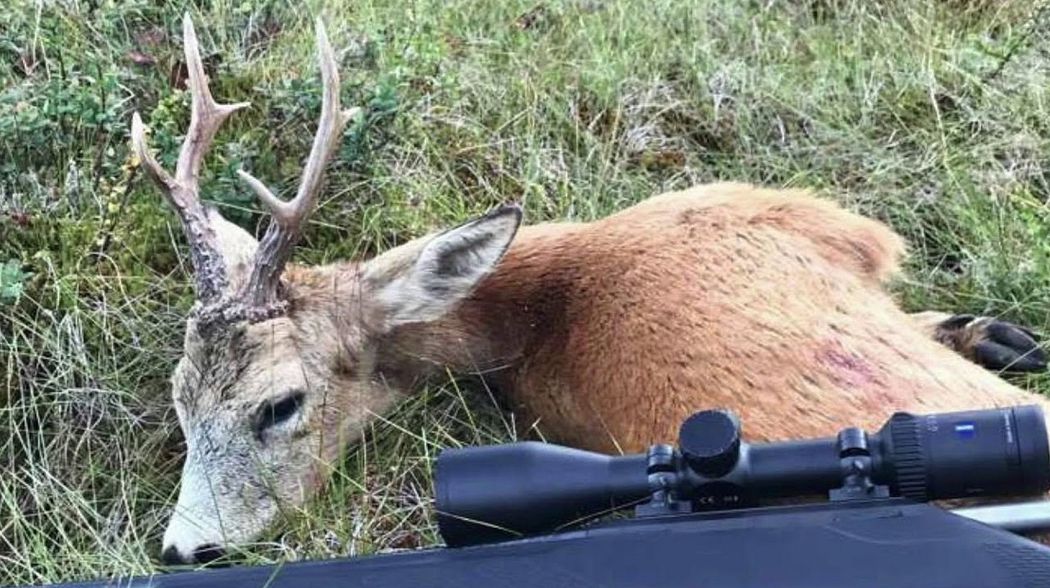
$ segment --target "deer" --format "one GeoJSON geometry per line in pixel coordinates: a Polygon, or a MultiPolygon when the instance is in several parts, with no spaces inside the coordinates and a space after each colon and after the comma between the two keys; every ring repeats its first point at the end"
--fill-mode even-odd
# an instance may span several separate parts
{"type": "Polygon", "coordinates": [[[596,452],[634,452],[675,438],[680,421],[696,410],[715,407],[733,410],[747,425],[743,436],[752,442],[827,435],[849,425],[876,429],[892,411],[954,411],[1048,402],[1041,396],[1009,382],[998,372],[1045,370],[1046,356],[1032,330],[993,317],[901,309],[890,287],[908,247],[890,227],[806,190],[765,188],[742,183],[719,182],[658,194],[595,221],[525,224],[521,204],[507,203],[456,226],[437,230],[371,257],[316,266],[291,263],[292,254],[323,189],[324,170],[357,108],[341,110],[339,72],[321,18],[315,22],[323,98],[317,130],[294,198],[285,202],[248,171],[237,172],[270,213],[270,223],[260,240],[201,201],[199,179],[206,153],[223,121],[248,103],[220,104],[211,95],[190,15],[182,19],[191,106],[190,123],[172,175],[151,155],[145,125],[135,111],[131,125],[132,152],[180,218],[193,268],[195,302],[186,319],[182,355],[171,375],[172,400],[186,447],[178,497],[163,537],[161,559],[168,564],[209,562],[266,534],[284,508],[302,508],[324,488],[330,468],[374,420],[388,413],[431,379],[452,373],[485,380],[508,410],[542,427],[547,439],[596,452]]]}

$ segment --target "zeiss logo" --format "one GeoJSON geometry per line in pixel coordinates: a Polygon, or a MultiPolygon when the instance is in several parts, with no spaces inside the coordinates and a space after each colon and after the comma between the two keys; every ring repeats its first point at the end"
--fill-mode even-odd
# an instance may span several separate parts
{"type": "Polygon", "coordinates": [[[973,439],[976,435],[976,428],[974,422],[961,422],[954,425],[954,430],[957,436],[963,439],[973,439]]]}

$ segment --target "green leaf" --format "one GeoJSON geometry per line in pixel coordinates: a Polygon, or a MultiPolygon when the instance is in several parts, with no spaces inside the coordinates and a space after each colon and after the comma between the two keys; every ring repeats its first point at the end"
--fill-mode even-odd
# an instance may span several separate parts
{"type": "Polygon", "coordinates": [[[21,295],[23,291],[25,281],[29,277],[27,273],[23,272],[21,263],[17,260],[12,259],[0,266],[0,303],[15,302],[21,295]]]}

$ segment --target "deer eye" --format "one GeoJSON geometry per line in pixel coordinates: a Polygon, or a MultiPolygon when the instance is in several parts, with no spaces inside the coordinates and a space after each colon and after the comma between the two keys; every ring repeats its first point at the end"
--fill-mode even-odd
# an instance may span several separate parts
{"type": "Polygon", "coordinates": [[[302,391],[296,391],[279,400],[269,402],[262,406],[256,422],[256,433],[260,434],[267,429],[290,419],[300,408],[303,402],[305,395],[302,391]]]}

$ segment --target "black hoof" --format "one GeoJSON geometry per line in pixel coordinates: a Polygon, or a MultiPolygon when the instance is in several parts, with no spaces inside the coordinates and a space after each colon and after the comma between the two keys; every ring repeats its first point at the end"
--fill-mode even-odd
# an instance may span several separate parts
{"type": "Polygon", "coordinates": [[[978,325],[973,352],[975,361],[986,368],[1005,372],[1040,372],[1047,370],[1047,354],[1039,345],[1035,334],[1030,330],[1011,323],[994,319],[984,319],[983,324],[978,325]]]}

